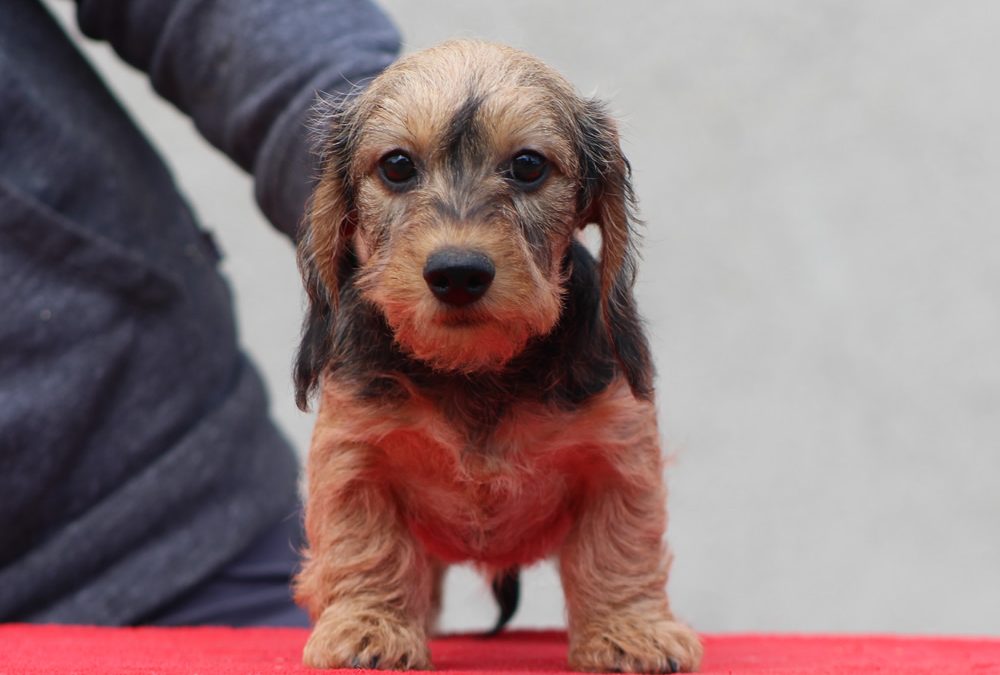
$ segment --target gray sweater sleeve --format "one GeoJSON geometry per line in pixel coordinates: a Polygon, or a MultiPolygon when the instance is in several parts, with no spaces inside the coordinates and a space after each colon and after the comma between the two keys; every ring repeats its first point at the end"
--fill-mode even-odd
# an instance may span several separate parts
{"type": "Polygon", "coordinates": [[[343,92],[386,67],[397,55],[400,38],[391,21],[368,0],[78,0],[78,19],[82,31],[90,37],[108,41],[127,62],[147,72],[156,91],[191,116],[197,128],[212,143],[254,176],[257,202],[273,224],[294,238],[315,173],[305,124],[317,92],[343,92]]]}

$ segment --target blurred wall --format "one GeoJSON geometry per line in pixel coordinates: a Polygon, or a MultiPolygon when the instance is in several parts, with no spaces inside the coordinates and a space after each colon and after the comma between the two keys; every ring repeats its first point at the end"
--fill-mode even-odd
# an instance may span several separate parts
{"type": "MultiPolygon", "coordinates": [[[[413,50],[452,36],[478,36],[504,41],[538,54],[565,73],[584,92],[606,98],[619,115],[647,227],[638,294],[649,325],[659,369],[659,402],[665,448],[671,455],[671,541],[677,555],[670,587],[676,611],[703,631],[817,630],[1000,633],[1000,88],[1000,7],[989,2],[916,0],[786,1],[479,2],[386,0],[413,50]]],[[[290,245],[271,230],[253,205],[249,180],[197,136],[188,122],[155,97],[142,75],[122,65],[103,44],[82,46],[166,156],[204,223],[217,232],[228,257],[224,266],[235,287],[243,339],[271,386],[273,412],[299,448],[306,449],[312,420],[294,408],[288,376],[300,318],[301,297],[290,245]]],[[[457,570],[450,577],[444,627],[469,631],[487,626],[495,613],[487,591],[470,570],[457,570]]],[[[563,611],[558,581],[549,565],[529,572],[516,625],[560,625],[563,611]]],[[[52,8],[71,25],[72,3],[58,2],[52,8]]]]}

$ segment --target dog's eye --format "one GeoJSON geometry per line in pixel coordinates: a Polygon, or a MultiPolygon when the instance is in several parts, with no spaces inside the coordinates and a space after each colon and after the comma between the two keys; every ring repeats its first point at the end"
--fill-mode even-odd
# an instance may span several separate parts
{"type": "Polygon", "coordinates": [[[407,154],[397,151],[393,151],[383,157],[379,162],[379,166],[382,177],[393,187],[398,187],[404,185],[416,176],[416,168],[412,160],[407,154]]]}
{"type": "Polygon", "coordinates": [[[548,160],[537,152],[529,151],[521,151],[512,158],[508,173],[510,178],[523,188],[533,188],[538,186],[548,173],[548,160]]]}

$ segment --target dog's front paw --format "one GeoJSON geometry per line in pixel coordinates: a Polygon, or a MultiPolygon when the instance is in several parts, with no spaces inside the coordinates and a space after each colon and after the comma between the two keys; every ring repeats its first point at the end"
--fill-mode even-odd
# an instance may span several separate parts
{"type": "Polygon", "coordinates": [[[594,672],[661,673],[689,672],[698,669],[702,655],[702,646],[695,632],[680,622],[665,619],[645,621],[634,618],[622,620],[610,618],[599,625],[593,625],[572,636],[569,657],[570,666],[575,670],[594,672]]]}
{"type": "Polygon", "coordinates": [[[422,628],[406,625],[396,618],[371,614],[360,616],[350,616],[334,612],[329,608],[320,618],[313,630],[304,649],[303,658],[305,665],[316,668],[366,668],[390,670],[427,670],[432,668],[430,654],[422,628]]]}

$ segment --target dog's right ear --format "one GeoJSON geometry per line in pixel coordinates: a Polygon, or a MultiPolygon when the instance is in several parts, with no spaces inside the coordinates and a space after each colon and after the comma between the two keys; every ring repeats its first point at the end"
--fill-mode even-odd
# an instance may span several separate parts
{"type": "Polygon", "coordinates": [[[341,287],[350,275],[353,259],[350,253],[350,243],[355,224],[355,209],[350,173],[350,164],[359,131],[358,126],[357,99],[339,98],[318,103],[313,125],[318,140],[320,176],[309,203],[298,238],[297,261],[307,295],[308,307],[294,370],[295,396],[298,408],[308,410],[308,400],[318,385],[320,377],[331,356],[334,326],[341,287]]]}
{"type": "Polygon", "coordinates": [[[579,227],[594,223],[600,227],[602,242],[599,266],[600,280],[601,313],[616,357],[633,393],[641,399],[651,399],[653,392],[653,363],[633,295],[636,267],[635,226],[638,221],[634,194],[631,182],[631,168],[621,148],[616,125],[603,104],[595,100],[584,100],[576,115],[576,132],[581,171],[581,185],[578,196],[579,227]]]}

